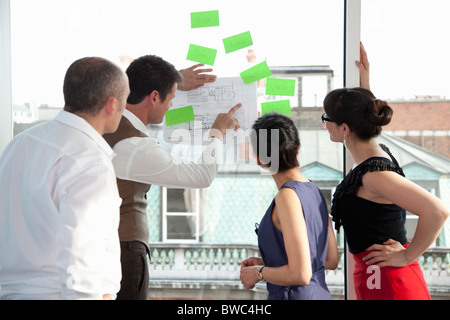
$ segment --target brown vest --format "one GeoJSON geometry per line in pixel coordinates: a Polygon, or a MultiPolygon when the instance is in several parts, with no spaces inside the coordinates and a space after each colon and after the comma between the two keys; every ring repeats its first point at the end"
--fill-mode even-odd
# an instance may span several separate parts
{"type": "MultiPolygon", "coordinates": [[[[119,235],[120,241],[138,241],[142,242],[148,246],[149,234],[147,213],[147,199],[146,194],[150,189],[151,185],[121,179],[117,178],[117,182],[120,196],[123,200],[120,209],[120,214],[119,235]]],[[[147,137],[145,134],[135,128],[127,118],[123,116],[116,132],[111,134],[104,134],[104,138],[112,148],[119,142],[130,137],[147,137]]]]}

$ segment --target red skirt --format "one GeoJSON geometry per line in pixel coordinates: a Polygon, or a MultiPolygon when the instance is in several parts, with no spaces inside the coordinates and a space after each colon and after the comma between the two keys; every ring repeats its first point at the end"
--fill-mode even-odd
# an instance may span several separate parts
{"type": "Polygon", "coordinates": [[[418,262],[416,261],[409,265],[404,267],[378,267],[374,265],[369,266],[361,259],[370,252],[365,251],[358,254],[353,255],[355,263],[354,273],[353,274],[354,284],[357,300],[430,300],[431,298],[422,271],[418,262]]]}

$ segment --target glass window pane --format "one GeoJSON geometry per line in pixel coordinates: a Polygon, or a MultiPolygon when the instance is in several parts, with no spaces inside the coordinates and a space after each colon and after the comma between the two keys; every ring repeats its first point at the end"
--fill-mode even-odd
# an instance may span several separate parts
{"type": "Polygon", "coordinates": [[[328,78],[325,76],[307,76],[303,78],[303,98],[302,105],[305,107],[321,107],[323,103],[325,97],[328,92],[327,89],[327,82],[328,78]]]}
{"type": "Polygon", "coordinates": [[[445,0],[433,0],[426,3],[420,0],[400,0],[396,1],[382,0],[378,1],[362,0],[361,37],[368,52],[371,65],[371,88],[377,96],[392,100],[408,100],[429,97],[450,99],[450,88],[448,84],[448,74],[450,70],[450,62],[448,58],[450,52],[450,48],[443,39],[450,27],[450,22],[447,18],[450,4],[445,0]]]}
{"type": "Polygon", "coordinates": [[[167,240],[196,240],[195,233],[195,221],[196,217],[188,216],[167,216],[167,240]]]}
{"type": "Polygon", "coordinates": [[[184,196],[184,189],[167,189],[167,212],[185,212],[189,211],[187,210],[185,201],[184,196]]]}

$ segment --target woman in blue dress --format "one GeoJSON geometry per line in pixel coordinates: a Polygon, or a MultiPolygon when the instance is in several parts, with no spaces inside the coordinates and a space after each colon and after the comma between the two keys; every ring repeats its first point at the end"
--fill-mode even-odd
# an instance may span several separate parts
{"type": "Polygon", "coordinates": [[[325,269],[336,269],[338,262],[338,255],[335,237],[332,228],[325,201],[318,187],[302,175],[298,168],[299,164],[297,158],[300,146],[298,132],[292,120],[285,116],[278,114],[266,114],[257,120],[253,126],[252,135],[252,147],[255,152],[258,165],[270,171],[279,190],[269,207],[258,228],[258,244],[262,258],[252,257],[242,262],[241,269],[241,281],[247,289],[253,288],[257,282],[263,280],[267,281],[268,299],[281,300],[292,300],[331,299],[330,293],[325,282],[325,269]]]}

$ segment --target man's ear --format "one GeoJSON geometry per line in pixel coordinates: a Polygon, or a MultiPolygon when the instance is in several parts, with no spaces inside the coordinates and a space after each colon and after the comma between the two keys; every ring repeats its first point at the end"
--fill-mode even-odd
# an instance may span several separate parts
{"type": "Polygon", "coordinates": [[[113,97],[109,97],[104,107],[105,113],[110,116],[112,116],[114,115],[116,110],[116,106],[118,102],[119,101],[115,98],[113,97]]]}
{"type": "Polygon", "coordinates": [[[154,103],[156,103],[160,97],[159,92],[157,90],[153,90],[148,96],[149,99],[154,103]]]}

